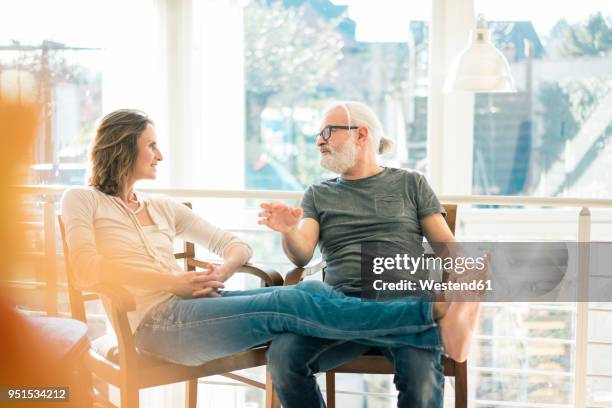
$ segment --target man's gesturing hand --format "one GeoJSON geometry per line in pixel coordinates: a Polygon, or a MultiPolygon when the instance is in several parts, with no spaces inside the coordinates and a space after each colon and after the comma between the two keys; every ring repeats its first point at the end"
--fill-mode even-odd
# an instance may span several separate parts
{"type": "Polygon", "coordinates": [[[257,215],[260,217],[258,224],[265,225],[274,230],[283,233],[288,232],[296,226],[300,220],[302,215],[302,208],[293,208],[284,203],[278,202],[274,202],[272,203],[264,203],[259,206],[264,210],[257,215]]]}

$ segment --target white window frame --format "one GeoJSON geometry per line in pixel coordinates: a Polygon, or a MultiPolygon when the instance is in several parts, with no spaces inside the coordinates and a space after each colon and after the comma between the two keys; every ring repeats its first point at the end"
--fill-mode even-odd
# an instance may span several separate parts
{"type": "Polygon", "coordinates": [[[472,191],[472,171],[474,115],[474,95],[466,92],[443,93],[442,89],[444,81],[454,57],[466,46],[469,34],[475,23],[474,12],[474,0],[432,0],[432,9],[429,44],[429,77],[430,81],[428,105],[428,176],[431,184],[439,195],[470,195],[472,191]],[[454,170],[459,167],[461,172],[454,170]]]}

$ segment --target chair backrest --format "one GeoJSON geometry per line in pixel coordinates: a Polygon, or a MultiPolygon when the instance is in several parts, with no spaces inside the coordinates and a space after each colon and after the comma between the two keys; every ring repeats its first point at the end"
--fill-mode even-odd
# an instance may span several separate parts
{"type": "MultiPolygon", "coordinates": [[[[451,232],[455,235],[456,220],[457,208],[457,204],[442,204],[446,212],[445,220],[451,232]]],[[[442,281],[446,283],[449,279],[450,275],[446,270],[442,272],[442,281]]]]}
{"type": "Polygon", "coordinates": [[[65,224],[61,215],[58,215],[58,222],[61,235],[64,254],[64,258],[70,305],[72,318],[86,322],[85,301],[99,299],[98,295],[94,293],[85,293],[77,288],[73,271],[70,260],[69,251],[66,238],[65,224]]]}
{"type": "MultiPolygon", "coordinates": [[[[65,225],[62,215],[58,215],[58,222],[61,235],[63,248],[66,274],[71,312],[73,318],[86,322],[85,302],[100,299],[99,295],[93,292],[86,292],[77,287],[73,269],[70,262],[69,249],[67,243],[65,225]]],[[[176,259],[184,259],[184,266],[185,270],[195,270],[195,266],[188,264],[188,260],[195,258],[195,244],[185,241],[184,244],[183,252],[174,254],[176,259]]],[[[191,209],[192,207],[191,202],[184,202],[183,204],[191,209]]]]}
{"type": "Polygon", "coordinates": [[[449,228],[453,234],[454,236],[455,234],[456,223],[457,209],[457,205],[455,204],[442,204],[446,212],[445,220],[449,228]]]}

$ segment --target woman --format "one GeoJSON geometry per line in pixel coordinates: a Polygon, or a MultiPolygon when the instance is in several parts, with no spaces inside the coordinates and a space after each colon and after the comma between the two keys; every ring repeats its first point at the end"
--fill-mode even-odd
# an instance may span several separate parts
{"type": "Polygon", "coordinates": [[[320,282],[308,281],[292,287],[270,288],[234,292],[222,291],[225,281],[252,256],[250,247],[236,237],[213,226],[186,207],[163,196],[150,196],[133,190],[136,180],[155,179],[157,166],[163,157],[157,146],[154,124],[143,112],[134,110],[119,110],[102,117],[90,150],[89,187],[71,188],[62,197],[62,212],[66,227],[66,236],[77,281],[82,287],[104,281],[124,285],[136,299],[136,310],[128,315],[139,350],[179,363],[193,365],[248,349],[271,340],[277,334],[287,332],[313,337],[361,341],[374,346],[416,345],[440,349],[443,345],[436,320],[444,317],[441,328],[450,337],[457,329],[453,323],[459,313],[450,304],[415,301],[367,302],[345,296],[320,282]],[[173,241],[176,235],[198,243],[223,258],[223,263],[203,272],[183,272],[173,257],[173,241]]]}

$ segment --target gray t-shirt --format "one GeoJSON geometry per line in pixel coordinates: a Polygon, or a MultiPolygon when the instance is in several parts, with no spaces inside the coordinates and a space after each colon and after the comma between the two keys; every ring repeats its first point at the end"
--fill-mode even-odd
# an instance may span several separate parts
{"type": "Polygon", "coordinates": [[[419,219],[432,214],[445,212],[439,201],[423,175],[415,171],[385,167],[382,172],[367,178],[355,180],[347,180],[340,177],[330,179],[309,187],[304,194],[301,204],[304,213],[302,217],[315,219],[320,225],[319,246],[326,264],[324,281],[343,293],[354,293],[360,291],[361,275],[361,244],[366,242],[387,244],[400,247],[413,256],[418,256],[423,253],[423,236],[419,219]]]}

